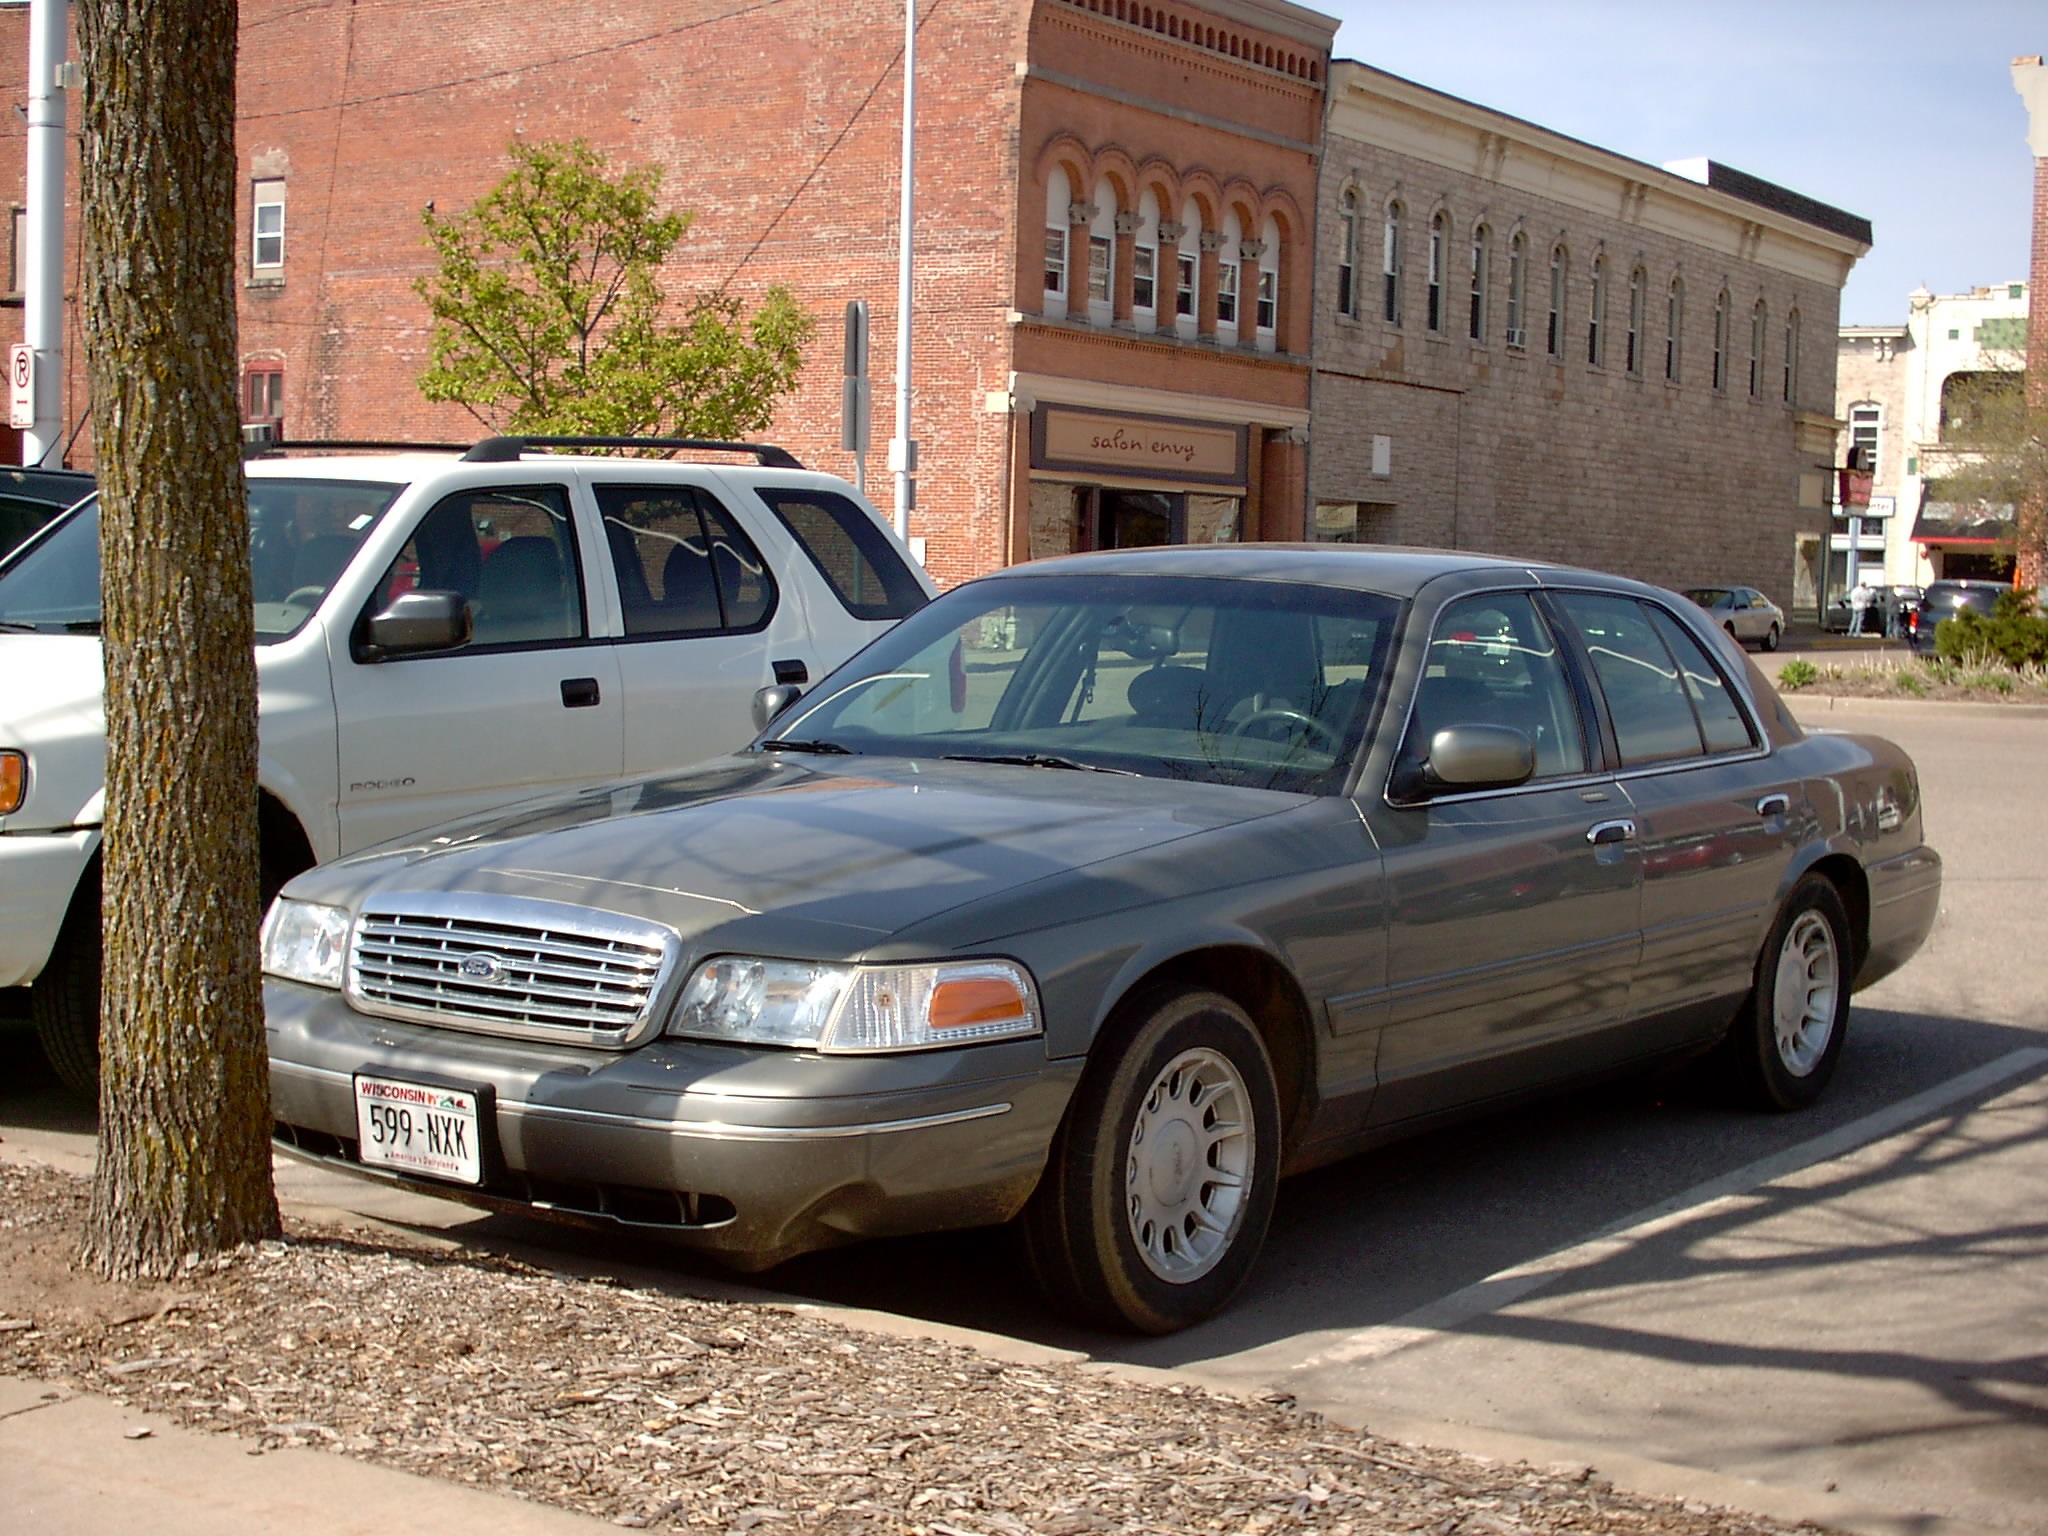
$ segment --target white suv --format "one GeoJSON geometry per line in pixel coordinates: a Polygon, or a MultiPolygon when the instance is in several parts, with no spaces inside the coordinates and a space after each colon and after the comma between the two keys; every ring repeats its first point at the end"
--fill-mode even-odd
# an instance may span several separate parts
{"type": "MultiPolygon", "coordinates": [[[[749,740],[755,691],[817,679],[933,594],[929,578],[854,487],[767,446],[745,445],[751,464],[565,454],[553,449],[621,445],[621,440],[494,438],[469,449],[263,457],[247,464],[259,679],[261,852],[266,896],[298,869],[465,813],[558,787],[691,764],[749,740]]],[[[0,988],[26,986],[44,1050],[66,1084],[88,1092],[97,1078],[99,863],[105,773],[97,502],[86,501],[0,564],[0,988]]],[[[723,445],[647,442],[635,446],[709,448],[723,445]]]]}

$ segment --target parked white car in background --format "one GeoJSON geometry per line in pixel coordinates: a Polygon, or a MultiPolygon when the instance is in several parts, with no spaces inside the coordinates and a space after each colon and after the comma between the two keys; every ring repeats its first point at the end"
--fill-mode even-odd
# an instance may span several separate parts
{"type": "MultiPolygon", "coordinates": [[[[932,583],[880,516],[846,481],[804,469],[782,449],[748,446],[745,464],[557,453],[549,447],[606,447],[617,440],[496,438],[467,450],[264,457],[247,465],[259,680],[261,853],[266,896],[300,869],[394,836],[546,790],[693,763],[744,744],[753,735],[752,698],[762,686],[813,681],[932,596],[932,583]]],[[[97,1081],[99,862],[105,767],[97,501],[85,501],[0,563],[0,987],[27,986],[43,1049],[66,1084],[84,1093],[97,1081]]]]}
{"type": "Polygon", "coordinates": [[[1776,651],[1786,628],[1785,613],[1755,588],[1743,586],[1721,587],[1696,587],[1684,589],[1682,594],[1708,612],[1715,622],[1739,642],[1759,644],[1764,651],[1776,651]]]}

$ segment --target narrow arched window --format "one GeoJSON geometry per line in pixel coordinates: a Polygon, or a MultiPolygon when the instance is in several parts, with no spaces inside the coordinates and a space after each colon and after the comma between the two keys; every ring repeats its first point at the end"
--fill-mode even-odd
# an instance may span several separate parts
{"type": "Polygon", "coordinates": [[[1607,302],[1607,262],[1603,254],[1594,258],[1592,273],[1592,288],[1587,337],[1587,362],[1597,367],[1604,366],[1604,331],[1607,302]]]}
{"type": "Polygon", "coordinates": [[[1064,167],[1053,167],[1047,183],[1044,241],[1044,290],[1043,311],[1048,317],[1063,318],[1067,314],[1070,277],[1069,253],[1072,197],[1070,180],[1064,167]]]}
{"type": "Polygon", "coordinates": [[[1525,297],[1527,256],[1527,242],[1524,234],[1518,232],[1511,237],[1509,263],[1506,326],[1505,341],[1510,348],[1519,349],[1526,347],[1525,297]]]}
{"type": "Polygon", "coordinates": [[[1221,232],[1221,242],[1216,253],[1217,269],[1217,330],[1219,337],[1234,342],[1238,333],[1241,250],[1242,230],[1237,213],[1233,211],[1225,216],[1221,232]]]}
{"type": "Polygon", "coordinates": [[[1432,218],[1429,238],[1426,319],[1428,330],[1437,334],[1445,329],[1445,277],[1446,251],[1449,229],[1448,216],[1439,210],[1432,218]]]}
{"type": "Polygon", "coordinates": [[[1358,241],[1358,197],[1355,189],[1346,189],[1340,198],[1337,285],[1337,309],[1340,314],[1354,318],[1357,313],[1356,266],[1358,241]]]}
{"type": "Polygon", "coordinates": [[[1785,335],[1785,351],[1783,397],[1786,404],[1796,404],[1799,384],[1799,311],[1795,307],[1788,312],[1785,335]]]}
{"type": "Polygon", "coordinates": [[[1483,343],[1486,335],[1486,297],[1488,278],[1490,231],[1486,225],[1480,223],[1473,231],[1470,259],[1469,310],[1468,332],[1470,340],[1483,343]]]}
{"type": "Polygon", "coordinates": [[[1631,273],[1625,353],[1625,367],[1628,374],[1640,376],[1643,371],[1644,337],[1647,275],[1643,268],[1637,267],[1631,273]]]}
{"type": "Polygon", "coordinates": [[[1549,280],[1549,299],[1546,330],[1546,354],[1553,358],[1562,359],[1565,343],[1565,313],[1568,258],[1562,244],[1552,247],[1549,280]]]}
{"type": "Polygon", "coordinates": [[[1280,269],[1279,261],[1280,241],[1277,220],[1268,217],[1261,226],[1255,301],[1255,343],[1260,350],[1273,351],[1277,349],[1277,327],[1280,269]]]}
{"type": "Polygon", "coordinates": [[[1681,343],[1683,312],[1683,281],[1674,277],[1667,293],[1667,323],[1664,373],[1668,382],[1677,383],[1681,378],[1681,343]]]}
{"type": "Polygon", "coordinates": [[[1159,263],[1159,207],[1156,193],[1148,188],[1139,198],[1139,218],[1132,251],[1132,311],[1141,329],[1151,329],[1156,325],[1159,263]]]}
{"type": "Polygon", "coordinates": [[[1712,359],[1712,385],[1715,390],[1724,391],[1727,386],[1727,361],[1730,296],[1724,288],[1717,297],[1714,321],[1712,359]]]}
{"type": "Polygon", "coordinates": [[[1385,211],[1383,249],[1383,320],[1397,326],[1401,325],[1403,205],[1397,200],[1389,203],[1385,211]]]}
{"type": "Polygon", "coordinates": [[[1760,298],[1753,307],[1750,334],[1750,346],[1748,370],[1748,393],[1753,399],[1761,394],[1767,330],[1767,309],[1765,301],[1760,298]]]}

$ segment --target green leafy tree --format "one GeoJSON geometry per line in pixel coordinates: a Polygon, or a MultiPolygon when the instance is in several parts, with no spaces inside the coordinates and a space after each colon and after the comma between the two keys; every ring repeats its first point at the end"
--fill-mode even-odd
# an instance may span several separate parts
{"type": "Polygon", "coordinates": [[[2017,354],[1986,354],[1986,368],[1965,380],[1956,380],[1944,396],[1940,446],[1928,454],[1938,480],[1938,498],[1960,504],[2012,509],[2014,552],[2021,584],[2037,588],[2048,582],[2048,396],[2021,366],[2017,354]]]}
{"type": "Polygon", "coordinates": [[[427,399],[460,403],[488,428],[531,434],[672,435],[734,439],[766,428],[778,399],[793,388],[815,323],[781,284],[768,290],[749,316],[739,300],[720,291],[693,296],[673,320],[657,275],[694,221],[688,212],[660,212],[661,171],[647,165],[612,173],[600,155],[579,141],[511,145],[509,174],[466,211],[443,218],[429,205],[423,217],[439,270],[416,285],[433,316],[432,364],[418,380],[427,399]]]}

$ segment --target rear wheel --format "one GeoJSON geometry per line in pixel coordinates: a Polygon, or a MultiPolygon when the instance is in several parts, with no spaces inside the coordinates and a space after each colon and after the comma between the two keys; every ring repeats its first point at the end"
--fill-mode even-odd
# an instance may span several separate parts
{"type": "Polygon", "coordinates": [[[1218,994],[1190,989],[1159,996],[1123,1038],[1103,1040],[1051,1148],[1045,1175],[1024,1215],[1023,1230],[1035,1277],[1053,1305],[1086,1322],[1162,1335],[1220,1311],[1242,1285],[1262,1244],[1276,1198],[1279,1154],[1279,1107],[1272,1069],[1262,1039],[1242,1009],[1218,994]]]}
{"type": "Polygon", "coordinates": [[[1819,1100],[1836,1068],[1846,1033],[1854,965],[1848,918],[1838,892],[1826,878],[1810,874],[1795,887],[1781,910],[1759,955],[1752,990],[1731,1027],[1728,1046],[1744,1095],[1762,1108],[1785,1110],[1800,1108],[1819,1100]]]}

